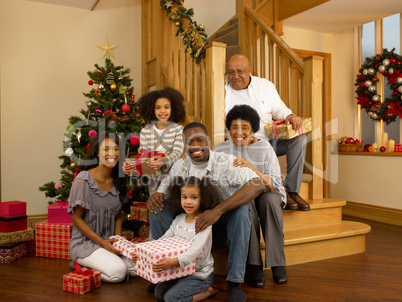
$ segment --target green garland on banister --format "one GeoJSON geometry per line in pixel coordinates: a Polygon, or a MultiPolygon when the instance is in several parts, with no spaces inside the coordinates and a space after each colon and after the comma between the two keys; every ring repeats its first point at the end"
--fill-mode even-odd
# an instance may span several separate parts
{"type": "Polygon", "coordinates": [[[193,8],[187,9],[183,7],[183,0],[161,0],[160,4],[167,13],[167,18],[173,22],[178,28],[176,36],[180,35],[182,39],[185,46],[185,52],[189,53],[198,65],[203,57],[207,56],[206,55],[205,45],[208,43],[207,36],[205,31],[205,27],[203,24],[199,24],[191,19],[194,14],[193,8]]]}

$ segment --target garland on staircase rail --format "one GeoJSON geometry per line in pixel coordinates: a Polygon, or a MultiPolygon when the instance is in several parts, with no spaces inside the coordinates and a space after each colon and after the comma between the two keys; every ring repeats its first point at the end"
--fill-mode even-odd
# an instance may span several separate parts
{"type": "Polygon", "coordinates": [[[167,12],[167,18],[173,22],[178,28],[176,36],[180,35],[182,39],[185,46],[185,52],[189,53],[198,65],[203,57],[207,56],[206,55],[205,45],[208,43],[207,36],[205,31],[205,27],[203,24],[199,24],[191,19],[194,14],[193,8],[187,9],[183,7],[183,0],[161,0],[160,3],[161,7],[167,12]]]}

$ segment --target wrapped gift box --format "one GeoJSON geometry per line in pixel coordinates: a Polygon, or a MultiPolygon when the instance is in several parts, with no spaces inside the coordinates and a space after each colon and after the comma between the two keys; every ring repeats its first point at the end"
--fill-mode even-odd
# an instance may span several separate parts
{"type": "Polygon", "coordinates": [[[192,263],[182,268],[178,267],[173,267],[162,274],[155,273],[152,269],[152,264],[157,262],[158,260],[166,257],[173,258],[185,252],[191,245],[191,243],[182,239],[175,237],[171,237],[162,239],[136,244],[134,251],[138,256],[138,259],[135,265],[135,271],[138,275],[154,284],[194,274],[195,270],[195,259],[192,263]]]}
{"type": "Polygon", "coordinates": [[[8,233],[0,232],[0,245],[27,241],[36,239],[35,238],[35,236],[34,229],[30,228],[28,228],[25,230],[13,232],[8,233]]]}
{"type": "Polygon", "coordinates": [[[48,222],[51,223],[70,223],[72,222],[72,218],[71,214],[67,213],[68,206],[68,202],[57,202],[48,206],[48,222]]]}
{"type": "Polygon", "coordinates": [[[134,220],[138,221],[149,222],[149,212],[147,206],[145,202],[133,202],[133,205],[130,207],[131,211],[131,215],[130,220],[134,220]]]}
{"type": "Polygon", "coordinates": [[[128,240],[123,238],[123,237],[116,235],[112,236],[110,236],[109,239],[115,239],[118,241],[113,242],[113,247],[114,247],[123,253],[122,254],[122,255],[130,259],[132,258],[131,254],[134,252],[135,244],[128,240]]]}
{"type": "Polygon", "coordinates": [[[151,158],[151,157],[156,158],[163,157],[166,155],[165,154],[155,151],[149,152],[143,149],[141,149],[140,153],[134,155],[126,159],[126,162],[135,166],[135,169],[131,171],[131,176],[158,176],[162,173],[160,169],[155,170],[149,167],[147,163],[151,158]]]}
{"type": "Polygon", "coordinates": [[[297,131],[293,130],[291,124],[287,125],[284,119],[267,125],[266,124],[265,129],[268,139],[291,139],[299,135],[307,133],[311,131],[312,131],[312,129],[311,118],[302,118],[302,127],[297,131]]]}
{"type": "Polygon", "coordinates": [[[138,237],[136,237],[130,240],[130,241],[135,244],[136,244],[148,241],[148,238],[138,237]]]}
{"type": "Polygon", "coordinates": [[[92,291],[101,286],[101,272],[96,270],[86,269],[85,270],[81,269],[77,263],[74,263],[74,268],[77,270],[67,274],[63,276],[63,290],[65,291],[83,295],[88,292],[92,291]]]}
{"type": "Polygon", "coordinates": [[[140,226],[139,233],[139,237],[146,238],[150,237],[149,236],[150,230],[150,226],[148,222],[144,222],[144,224],[140,226]]]}
{"type": "Polygon", "coordinates": [[[13,216],[19,216],[26,215],[26,202],[18,201],[10,201],[6,202],[0,202],[0,216],[8,216],[6,217],[13,216]]]}
{"type": "Polygon", "coordinates": [[[72,223],[49,223],[46,219],[46,221],[35,223],[35,234],[36,252],[36,256],[37,256],[66,259],[70,259],[70,243],[73,225],[72,223]]]}
{"type": "Polygon", "coordinates": [[[11,263],[27,255],[27,246],[25,242],[20,242],[16,243],[13,243],[4,245],[0,245],[0,263],[7,264],[11,263]]]}
{"type": "Polygon", "coordinates": [[[394,147],[394,152],[398,153],[402,153],[402,144],[396,144],[394,147]]]}
{"type": "Polygon", "coordinates": [[[27,228],[27,217],[28,216],[25,215],[21,216],[12,216],[8,217],[4,216],[0,216],[0,231],[3,232],[8,232],[6,233],[24,230],[28,229],[27,228]]]}

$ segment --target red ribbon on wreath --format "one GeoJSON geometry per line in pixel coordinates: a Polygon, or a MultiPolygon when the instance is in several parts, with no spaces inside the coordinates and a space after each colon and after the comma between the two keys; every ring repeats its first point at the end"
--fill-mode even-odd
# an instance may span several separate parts
{"type": "Polygon", "coordinates": [[[137,176],[141,176],[143,175],[142,171],[141,160],[143,158],[150,158],[153,156],[160,156],[164,157],[166,155],[163,153],[161,153],[157,151],[147,151],[147,150],[142,148],[140,151],[141,152],[132,156],[137,158],[135,158],[135,163],[137,174],[137,176]]]}
{"type": "Polygon", "coordinates": [[[90,279],[90,289],[92,292],[95,288],[94,276],[93,276],[95,272],[94,270],[90,269],[83,270],[77,262],[74,262],[74,268],[76,272],[77,273],[81,275],[88,276],[90,279]]]}
{"type": "MultiPolygon", "coordinates": [[[[275,139],[278,139],[279,137],[278,133],[277,132],[277,126],[285,123],[285,119],[283,119],[281,120],[275,121],[273,124],[272,129],[274,136],[275,139]]],[[[300,135],[303,134],[303,130],[301,126],[298,131],[300,135]]]]}

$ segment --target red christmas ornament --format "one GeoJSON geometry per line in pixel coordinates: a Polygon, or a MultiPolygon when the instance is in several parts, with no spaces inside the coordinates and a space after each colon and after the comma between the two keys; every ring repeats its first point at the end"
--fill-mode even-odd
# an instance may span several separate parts
{"type": "Polygon", "coordinates": [[[396,61],[394,57],[391,57],[390,59],[390,63],[395,63],[396,61]]]}
{"type": "Polygon", "coordinates": [[[87,144],[87,146],[83,147],[83,151],[86,152],[89,150],[90,144],[87,144]]]}
{"type": "Polygon", "coordinates": [[[135,146],[139,145],[140,139],[136,134],[134,137],[133,135],[130,139],[130,143],[134,146],[135,146]]]}
{"type": "Polygon", "coordinates": [[[127,113],[131,110],[131,107],[129,105],[125,104],[121,107],[121,110],[127,113]]]}
{"type": "Polygon", "coordinates": [[[77,175],[79,170],[79,166],[78,164],[75,172],[73,176],[73,178],[74,180],[77,175]]]}
{"type": "Polygon", "coordinates": [[[376,60],[378,61],[382,59],[381,58],[380,56],[376,56],[376,60]]]}
{"type": "Polygon", "coordinates": [[[90,130],[92,131],[89,131],[88,136],[91,138],[96,136],[97,134],[98,133],[94,130],[90,130]]]}
{"type": "Polygon", "coordinates": [[[387,150],[386,147],[382,146],[380,148],[380,152],[385,152],[387,150]]]}
{"type": "Polygon", "coordinates": [[[131,99],[134,104],[135,102],[135,100],[133,95],[131,99]]]}
{"type": "Polygon", "coordinates": [[[104,111],[103,115],[106,116],[104,115],[109,115],[111,112],[111,110],[108,110],[104,111]]]}
{"type": "Polygon", "coordinates": [[[89,79],[88,84],[92,86],[94,83],[91,79],[90,81],[89,79]]]}
{"type": "Polygon", "coordinates": [[[375,77],[374,76],[371,80],[373,83],[377,81],[377,78],[375,77]]]}
{"type": "Polygon", "coordinates": [[[355,139],[354,142],[356,144],[360,144],[360,141],[357,139],[355,139]]]}

